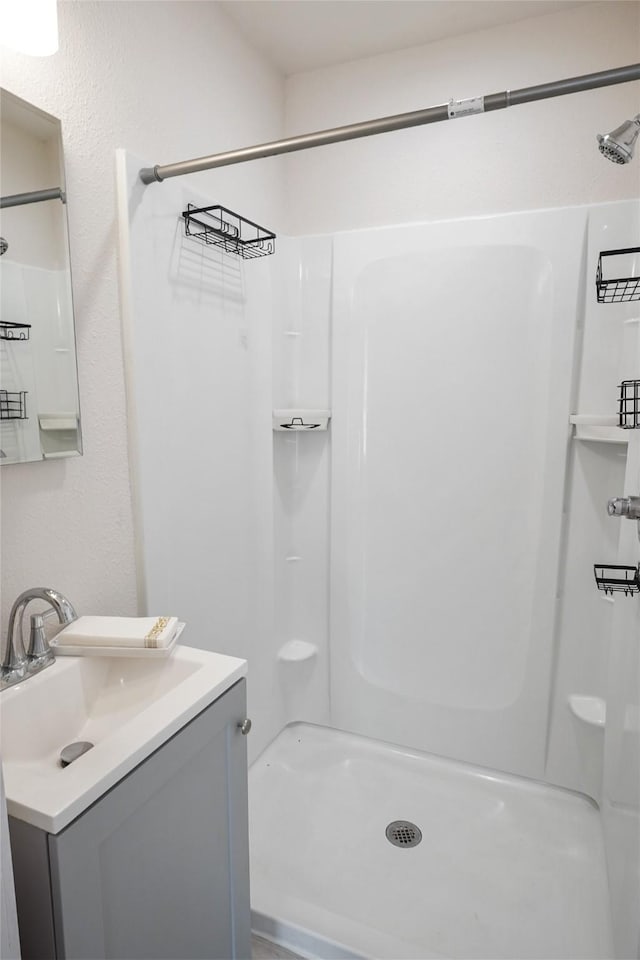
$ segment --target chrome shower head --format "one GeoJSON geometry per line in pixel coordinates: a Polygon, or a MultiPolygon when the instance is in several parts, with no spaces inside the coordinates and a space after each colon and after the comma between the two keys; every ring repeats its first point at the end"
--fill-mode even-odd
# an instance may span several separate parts
{"type": "Polygon", "coordinates": [[[600,152],[608,159],[616,163],[628,163],[632,158],[636,141],[640,132],[640,113],[632,120],[626,121],[608,135],[597,134],[600,152]]]}
{"type": "Polygon", "coordinates": [[[2,256],[8,249],[8,243],[5,239],[4,237],[0,237],[0,256],[2,256]]]}

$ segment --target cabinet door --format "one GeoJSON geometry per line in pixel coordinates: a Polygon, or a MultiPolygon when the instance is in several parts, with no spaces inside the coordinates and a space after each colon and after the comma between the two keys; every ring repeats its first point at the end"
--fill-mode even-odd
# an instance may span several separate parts
{"type": "Polygon", "coordinates": [[[133,960],[245,958],[250,957],[250,911],[249,906],[246,741],[237,726],[245,718],[245,684],[242,680],[160,748],[61,833],[49,838],[57,958],[133,960]]]}

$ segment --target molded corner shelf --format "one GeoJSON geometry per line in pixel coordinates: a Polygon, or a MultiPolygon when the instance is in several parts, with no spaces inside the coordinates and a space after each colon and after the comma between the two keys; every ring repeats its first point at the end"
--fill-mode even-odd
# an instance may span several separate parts
{"type": "Polygon", "coordinates": [[[318,652],[317,646],[307,641],[296,639],[292,639],[283,645],[280,649],[277,656],[278,661],[286,663],[299,663],[311,660],[317,656],[318,652]]]}
{"type": "Polygon", "coordinates": [[[606,703],[602,698],[594,696],[580,695],[571,695],[568,700],[569,706],[572,713],[579,719],[589,725],[600,729],[604,729],[606,722],[606,703]]]}
{"type": "Polygon", "coordinates": [[[618,426],[618,417],[613,415],[577,414],[570,416],[570,423],[574,425],[575,429],[574,435],[577,440],[623,445],[628,443],[627,431],[618,426]]]}

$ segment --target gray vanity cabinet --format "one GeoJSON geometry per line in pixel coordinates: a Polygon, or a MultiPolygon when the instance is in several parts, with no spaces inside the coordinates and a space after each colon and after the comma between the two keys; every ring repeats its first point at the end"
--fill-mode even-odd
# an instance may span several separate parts
{"type": "Polygon", "coordinates": [[[25,878],[33,896],[36,891],[20,867],[21,851],[14,849],[19,917],[32,931],[23,940],[23,959],[92,960],[97,957],[118,960],[171,960],[250,958],[250,931],[246,740],[239,728],[246,715],[245,680],[240,681],[196,717],[59,834],[50,836],[28,825],[13,822],[19,848],[26,833],[32,881],[38,843],[46,842],[52,930],[46,930],[46,891],[41,891],[44,906],[38,918],[35,902],[25,903],[25,878]],[[55,955],[45,951],[52,940],[55,944],[55,955]],[[41,930],[32,944],[35,923],[41,930]]]}

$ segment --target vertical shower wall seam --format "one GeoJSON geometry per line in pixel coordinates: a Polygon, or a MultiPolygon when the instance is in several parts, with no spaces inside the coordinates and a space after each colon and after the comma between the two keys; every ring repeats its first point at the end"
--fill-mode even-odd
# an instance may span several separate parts
{"type": "MultiPolygon", "coordinates": [[[[549,681],[550,693],[547,708],[547,722],[544,753],[544,771],[546,777],[550,750],[554,716],[556,711],[556,695],[560,654],[563,613],[569,544],[569,524],[572,487],[575,467],[576,449],[572,435],[572,429],[568,425],[564,479],[561,540],[558,562],[558,585],[555,608],[552,650],[549,681]]],[[[588,247],[589,215],[587,211],[583,228],[580,276],[582,284],[578,291],[578,299],[574,324],[573,362],[570,396],[570,411],[576,410],[580,388],[585,325],[588,247]]]]}

